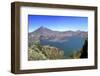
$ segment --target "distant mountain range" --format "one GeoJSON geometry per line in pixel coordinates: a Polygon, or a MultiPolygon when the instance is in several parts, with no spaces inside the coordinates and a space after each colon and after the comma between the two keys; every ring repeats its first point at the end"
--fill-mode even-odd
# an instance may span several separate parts
{"type": "MultiPolygon", "coordinates": [[[[35,47],[33,46],[36,46],[42,50],[43,46],[45,49],[45,53],[46,52],[49,50],[51,56],[51,51],[52,53],[56,51],[57,50],[53,50],[55,49],[62,50],[64,54],[65,59],[66,58],[69,58],[71,54],[72,56],[73,54],[81,51],[85,43],[85,42],[88,38],[88,32],[84,31],[79,31],[81,30],[75,31],[61,31],[63,32],[59,31],[56,31],[49,29],[45,27],[41,27],[32,32],[28,33],[28,41],[29,51],[30,49],[30,48],[34,50],[32,51],[36,51],[39,50],[35,47]],[[44,47],[46,46],[48,46],[48,47],[44,47]],[[51,48],[54,47],[54,49],[51,48]]],[[[53,57],[53,54],[52,55],[53,57]]]]}
{"type": "Polygon", "coordinates": [[[71,37],[76,36],[80,36],[82,38],[87,38],[88,36],[88,32],[84,31],[79,31],[81,30],[75,31],[62,31],[64,32],[58,31],[54,31],[45,27],[44,28],[43,26],[39,28],[34,31],[29,33],[28,36],[29,40],[28,38],[29,42],[30,42],[38,40],[42,40],[40,39],[45,40],[47,40],[55,42],[61,42],[67,40],[71,37]]]}

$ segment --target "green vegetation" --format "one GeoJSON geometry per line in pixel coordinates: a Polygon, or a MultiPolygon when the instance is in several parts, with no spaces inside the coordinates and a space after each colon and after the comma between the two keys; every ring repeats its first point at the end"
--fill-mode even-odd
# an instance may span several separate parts
{"type": "Polygon", "coordinates": [[[35,40],[33,41],[28,43],[28,47],[30,48],[31,46],[40,44],[40,41],[39,40],[35,40]]]}
{"type": "Polygon", "coordinates": [[[88,58],[88,43],[87,39],[86,39],[83,46],[79,51],[72,53],[69,57],[73,59],[74,59],[87,58],[88,58]]]}
{"type": "MultiPolygon", "coordinates": [[[[43,60],[56,59],[54,60],[59,59],[64,59],[65,58],[64,53],[64,51],[59,49],[55,47],[52,47],[48,45],[42,46],[38,43],[40,42],[37,42],[32,45],[31,46],[30,48],[29,46],[28,53],[28,60],[43,60]]],[[[66,58],[70,59],[80,59],[80,57],[83,51],[82,52],[82,48],[81,50],[73,52],[70,56],[69,54],[69,57],[66,58]]]]}
{"type": "Polygon", "coordinates": [[[64,51],[61,50],[55,47],[52,47],[48,45],[46,46],[42,46],[38,43],[40,42],[37,42],[32,45],[31,46],[30,48],[29,46],[28,53],[28,60],[41,60],[54,59],[60,59],[64,58],[64,51]]]}
{"type": "Polygon", "coordinates": [[[62,59],[64,56],[64,52],[63,51],[59,49],[54,47],[50,47],[48,44],[47,46],[43,46],[42,51],[48,59],[62,59]]]}
{"type": "Polygon", "coordinates": [[[69,57],[71,59],[80,59],[81,53],[81,51],[76,51],[72,53],[69,57]]]}
{"type": "Polygon", "coordinates": [[[27,50],[29,51],[28,54],[29,55],[28,59],[31,60],[42,60],[40,59],[44,60],[47,59],[44,54],[43,54],[40,52],[38,52],[32,49],[27,50]]]}
{"type": "MultiPolygon", "coordinates": [[[[80,51],[74,51],[73,53],[68,56],[70,57],[65,57],[64,55],[64,51],[58,48],[47,45],[44,46],[40,45],[40,41],[38,40],[33,42],[32,43],[29,47],[28,50],[28,60],[44,60],[55,59],[53,60],[60,59],[78,59],[82,58],[82,56],[84,56],[86,55],[83,55],[88,53],[86,53],[87,51],[87,47],[86,49],[87,45],[86,46],[87,42],[86,44],[87,41],[85,41],[84,46],[80,49],[78,50],[80,51]]],[[[86,57],[83,58],[88,58],[87,57],[87,54],[86,57]]]]}

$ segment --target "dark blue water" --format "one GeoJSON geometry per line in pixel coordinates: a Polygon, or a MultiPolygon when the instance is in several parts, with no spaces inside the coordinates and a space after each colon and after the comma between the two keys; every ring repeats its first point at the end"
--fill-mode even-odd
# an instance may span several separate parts
{"type": "Polygon", "coordinates": [[[66,38],[68,39],[63,42],[55,42],[47,40],[40,40],[40,44],[43,45],[48,45],[56,47],[64,51],[64,55],[67,57],[75,51],[78,51],[83,47],[84,43],[85,40],[82,38],[78,36],[72,36],[74,37],[66,38]]]}

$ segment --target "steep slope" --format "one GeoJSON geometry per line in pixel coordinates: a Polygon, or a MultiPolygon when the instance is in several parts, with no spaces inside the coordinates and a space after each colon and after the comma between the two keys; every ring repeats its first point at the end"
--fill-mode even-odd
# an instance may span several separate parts
{"type": "Polygon", "coordinates": [[[54,31],[42,26],[43,27],[41,27],[34,31],[28,34],[28,36],[29,40],[28,38],[29,42],[36,41],[41,39],[45,40],[44,39],[52,41],[61,41],[66,40],[70,37],[75,36],[79,36],[83,38],[87,38],[88,34],[87,32],[81,31],[65,31],[61,32],[57,31],[54,31]]]}

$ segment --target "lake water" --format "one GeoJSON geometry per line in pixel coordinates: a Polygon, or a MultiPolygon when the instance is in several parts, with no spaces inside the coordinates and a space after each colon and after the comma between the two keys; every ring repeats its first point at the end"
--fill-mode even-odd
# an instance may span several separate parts
{"type": "Polygon", "coordinates": [[[64,51],[64,55],[67,57],[71,54],[76,51],[78,51],[83,47],[84,43],[85,40],[82,38],[78,36],[74,36],[69,38],[68,38],[63,42],[55,42],[47,40],[40,40],[40,44],[43,45],[48,45],[56,47],[64,51]]]}

